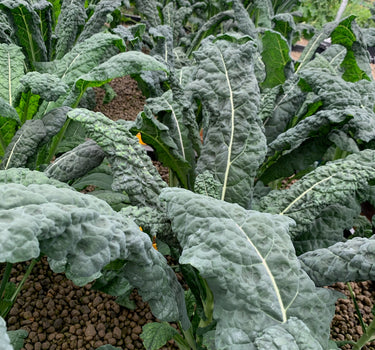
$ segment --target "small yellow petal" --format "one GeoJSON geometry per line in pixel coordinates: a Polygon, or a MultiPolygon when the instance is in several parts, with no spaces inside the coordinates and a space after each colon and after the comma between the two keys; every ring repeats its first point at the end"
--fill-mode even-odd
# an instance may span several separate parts
{"type": "Polygon", "coordinates": [[[143,142],[141,135],[141,133],[139,133],[136,135],[139,140],[139,142],[141,145],[145,145],[147,144],[143,142]]]}

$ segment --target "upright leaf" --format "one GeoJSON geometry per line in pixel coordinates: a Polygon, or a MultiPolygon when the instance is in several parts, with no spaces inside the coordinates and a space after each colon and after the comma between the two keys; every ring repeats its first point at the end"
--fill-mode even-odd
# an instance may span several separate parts
{"type": "Polygon", "coordinates": [[[0,3],[0,9],[4,11],[7,14],[10,21],[15,28],[14,33],[17,39],[17,45],[21,46],[26,54],[26,60],[33,68],[34,62],[45,61],[47,60],[47,52],[40,27],[40,18],[27,0],[2,0],[0,3]]]}
{"type": "Polygon", "coordinates": [[[207,41],[195,55],[198,65],[195,81],[190,83],[195,95],[202,102],[204,136],[202,150],[197,166],[198,174],[208,169],[222,185],[221,199],[239,204],[245,207],[249,207],[251,201],[254,178],[257,170],[265,155],[266,149],[266,142],[258,112],[260,95],[257,80],[254,73],[253,55],[254,51],[254,44],[250,41],[243,43],[232,43],[226,40],[217,40],[215,41],[207,41]]]}
{"type": "Polygon", "coordinates": [[[63,1],[60,14],[58,18],[57,24],[55,29],[55,33],[57,37],[55,53],[55,58],[60,59],[74,46],[77,37],[81,32],[86,20],[87,16],[84,7],[83,1],[79,0],[66,0],[68,1],[63,1]]]}
{"type": "Polygon", "coordinates": [[[256,349],[254,344],[259,334],[277,326],[284,327],[295,318],[303,327],[298,328],[299,336],[312,339],[323,349],[327,348],[331,319],[334,313],[335,298],[328,289],[318,289],[301,268],[288,233],[292,221],[282,216],[246,210],[242,207],[180,189],[169,188],[162,191],[161,199],[166,201],[167,215],[172,223],[172,230],[176,233],[183,250],[179,263],[193,265],[206,280],[214,296],[214,307],[213,316],[216,321],[215,342],[217,349],[256,349]]]}
{"type": "Polygon", "coordinates": [[[111,13],[122,5],[122,0],[101,0],[95,7],[94,13],[89,19],[85,25],[83,31],[79,34],[78,42],[82,42],[94,34],[102,31],[105,23],[107,20],[107,15],[111,13]]]}
{"type": "Polygon", "coordinates": [[[54,20],[53,6],[52,1],[42,0],[38,0],[40,1],[33,2],[32,5],[33,10],[37,13],[40,19],[40,28],[43,39],[46,47],[47,53],[47,59],[48,61],[52,59],[53,50],[52,45],[53,38],[54,20]]]}
{"type": "Polygon", "coordinates": [[[194,113],[192,112],[191,105],[182,91],[181,88],[176,86],[166,92],[160,97],[146,99],[147,109],[142,116],[142,120],[137,118],[135,127],[141,131],[145,142],[155,148],[159,160],[174,171],[183,186],[192,190],[195,173],[196,151],[198,155],[200,151],[199,147],[200,139],[198,131],[198,126],[196,122],[194,113]],[[149,144],[148,139],[149,136],[155,135],[155,131],[151,134],[145,127],[141,127],[143,121],[144,126],[151,121],[160,124],[159,128],[162,129],[166,127],[168,131],[164,130],[164,141],[155,139],[152,136],[149,144]],[[147,111],[149,108],[157,117],[157,119],[153,118],[147,111]],[[164,145],[159,144],[164,142],[164,145]]]}
{"type": "Polygon", "coordinates": [[[288,71],[290,71],[292,61],[289,52],[290,51],[289,46],[285,38],[279,33],[271,30],[267,30],[262,36],[262,42],[263,46],[262,51],[262,58],[265,65],[266,73],[266,79],[262,82],[261,86],[264,88],[271,88],[284,83],[287,77],[288,71]]]}
{"type": "Polygon", "coordinates": [[[299,58],[296,67],[297,65],[296,73],[298,73],[304,66],[304,65],[308,63],[314,55],[316,51],[320,45],[325,39],[329,38],[333,30],[336,28],[337,24],[336,22],[331,22],[326,24],[325,24],[322,29],[313,36],[299,58]]]}
{"type": "Polygon", "coordinates": [[[25,58],[20,47],[13,44],[0,44],[0,95],[11,107],[16,107],[15,102],[20,85],[20,80],[24,73],[24,60],[25,58]]]}

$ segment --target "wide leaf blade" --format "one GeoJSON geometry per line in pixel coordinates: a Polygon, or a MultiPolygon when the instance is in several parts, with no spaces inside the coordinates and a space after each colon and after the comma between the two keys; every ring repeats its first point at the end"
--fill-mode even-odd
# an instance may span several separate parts
{"type": "Polygon", "coordinates": [[[267,30],[262,36],[262,42],[263,46],[262,51],[262,59],[265,65],[266,73],[266,79],[261,83],[262,88],[271,88],[284,83],[287,77],[288,69],[290,70],[290,67],[292,60],[289,53],[290,49],[288,44],[285,38],[279,33],[271,30],[267,30]]]}
{"type": "Polygon", "coordinates": [[[289,227],[293,222],[288,218],[278,215],[246,210],[238,205],[195,194],[187,190],[169,188],[162,191],[161,198],[166,201],[167,215],[172,223],[172,230],[176,233],[183,250],[179,263],[193,265],[206,280],[214,296],[214,318],[217,322],[215,342],[217,349],[255,349],[253,342],[266,328],[278,325],[282,326],[292,317],[299,319],[308,327],[313,338],[325,349],[328,343],[330,324],[334,311],[335,299],[329,290],[317,288],[301,268],[288,233],[289,227]]]}
{"type": "Polygon", "coordinates": [[[114,211],[107,203],[93,196],[86,195],[71,189],[66,185],[50,179],[43,174],[22,169],[11,169],[11,171],[0,171],[0,179],[5,179],[5,183],[0,180],[0,195],[2,199],[0,206],[0,261],[19,262],[38,257],[42,253],[48,256],[52,267],[63,272],[78,285],[83,285],[100,276],[100,270],[109,263],[117,259],[125,260],[126,268],[123,274],[130,284],[137,288],[144,300],[148,301],[155,316],[164,321],[181,321],[185,330],[189,327],[184,298],[184,292],[173,271],[168,265],[166,259],[153,247],[150,238],[131,220],[114,211]],[[30,183],[33,177],[40,184],[30,183]],[[58,186],[50,185],[55,182],[58,186]]]}

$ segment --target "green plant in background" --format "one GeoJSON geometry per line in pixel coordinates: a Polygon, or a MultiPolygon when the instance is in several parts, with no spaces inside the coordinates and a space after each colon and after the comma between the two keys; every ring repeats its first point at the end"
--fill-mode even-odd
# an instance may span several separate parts
{"type": "MultiPolygon", "coordinates": [[[[342,1],[338,0],[332,0],[321,2],[313,0],[301,0],[301,4],[299,10],[301,11],[303,19],[317,28],[321,28],[325,23],[334,21],[342,1]]],[[[362,27],[369,27],[373,26],[373,21],[371,17],[371,9],[373,6],[373,1],[367,0],[349,0],[342,17],[350,15],[355,15],[358,24],[362,27]]]]}

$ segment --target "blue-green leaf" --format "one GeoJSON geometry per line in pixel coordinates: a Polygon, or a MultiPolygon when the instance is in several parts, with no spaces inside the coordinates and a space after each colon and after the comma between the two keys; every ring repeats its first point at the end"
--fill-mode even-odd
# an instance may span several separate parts
{"type": "Polygon", "coordinates": [[[221,350],[230,349],[255,349],[254,344],[257,338],[269,328],[277,326],[284,327],[292,317],[300,320],[306,326],[298,331],[300,336],[312,339],[323,349],[327,348],[331,321],[335,308],[335,298],[330,290],[317,288],[301,268],[289,235],[289,227],[293,225],[293,221],[284,216],[246,210],[238,205],[195,194],[189,191],[175,188],[168,188],[162,191],[161,199],[166,201],[167,215],[172,223],[172,229],[176,234],[183,249],[180,259],[180,264],[190,264],[199,270],[200,274],[207,282],[214,296],[214,305],[213,316],[217,323],[215,337],[216,348],[221,350]]]}

